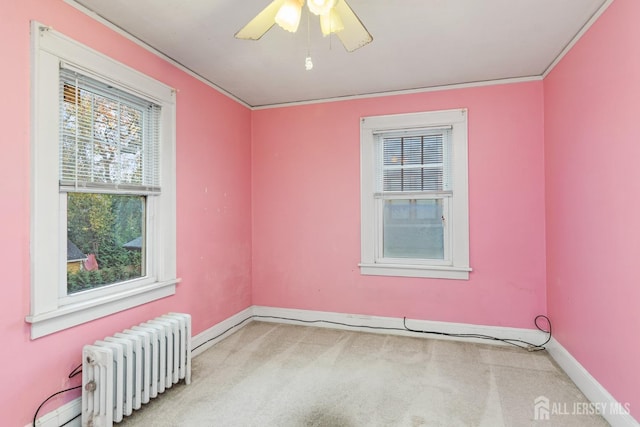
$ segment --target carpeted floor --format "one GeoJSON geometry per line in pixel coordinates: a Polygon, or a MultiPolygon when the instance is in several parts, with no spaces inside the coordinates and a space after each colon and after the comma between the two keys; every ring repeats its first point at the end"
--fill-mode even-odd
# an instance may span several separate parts
{"type": "Polygon", "coordinates": [[[532,353],[510,347],[423,338],[414,338],[302,326],[253,322],[193,359],[192,385],[178,384],[127,418],[119,426],[253,426],[266,427],[339,426],[343,427],[376,426],[581,426],[607,426],[606,421],[597,415],[572,415],[588,401],[584,396],[544,351],[532,353]],[[537,421],[534,416],[534,400],[543,395],[556,410],[547,420],[537,421]]]}

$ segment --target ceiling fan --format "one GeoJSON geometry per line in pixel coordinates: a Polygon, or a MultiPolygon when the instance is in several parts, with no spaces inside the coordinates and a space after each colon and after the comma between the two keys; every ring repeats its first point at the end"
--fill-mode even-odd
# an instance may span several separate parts
{"type": "MultiPolygon", "coordinates": [[[[307,6],[310,12],[320,17],[321,30],[324,36],[335,33],[342,43],[347,51],[351,52],[371,42],[373,38],[345,0],[306,0],[307,6]]],[[[297,32],[305,0],[274,0],[234,36],[239,39],[258,40],[276,23],[284,29],[291,32],[297,32]]]]}

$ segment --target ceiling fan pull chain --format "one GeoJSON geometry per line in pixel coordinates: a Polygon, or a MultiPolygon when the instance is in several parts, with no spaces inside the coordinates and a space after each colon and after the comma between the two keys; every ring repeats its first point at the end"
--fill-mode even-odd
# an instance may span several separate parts
{"type": "Polygon", "coordinates": [[[308,72],[309,71],[313,68],[313,64],[312,59],[310,55],[310,13],[308,9],[308,7],[306,13],[307,15],[307,55],[305,59],[305,68],[308,72]]]}

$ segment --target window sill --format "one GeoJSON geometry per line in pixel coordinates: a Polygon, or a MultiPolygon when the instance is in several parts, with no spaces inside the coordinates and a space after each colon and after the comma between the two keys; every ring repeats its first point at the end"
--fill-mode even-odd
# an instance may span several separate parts
{"type": "Polygon", "coordinates": [[[66,305],[49,312],[26,316],[26,322],[31,323],[31,340],[44,336],[103,317],[140,305],[175,294],[176,285],[181,279],[173,279],[144,286],[79,303],[66,305]]]}
{"type": "Polygon", "coordinates": [[[395,276],[402,277],[437,278],[443,279],[464,280],[469,280],[469,272],[473,270],[468,267],[434,266],[395,264],[377,264],[361,263],[359,266],[362,275],[395,276]]]}

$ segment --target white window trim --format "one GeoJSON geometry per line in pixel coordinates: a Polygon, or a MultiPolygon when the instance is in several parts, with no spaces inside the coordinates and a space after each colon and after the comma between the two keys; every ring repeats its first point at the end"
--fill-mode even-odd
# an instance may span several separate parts
{"type": "Polygon", "coordinates": [[[471,269],[469,262],[468,177],[468,134],[466,109],[456,109],[439,111],[367,117],[361,118],[361,257],[360,270],[362,275],[373,275],[468,280],[471,269]],[[441,262],[432,264],[408,264],[384,262],[376,257],[381,240],[378,223],[374,192],[376,160],[375,151],[375,133],[381,131],[431,127],[452,126],[452,178],[454,183],[453,196],[451,202],[451,211],[449,215],[451,258],[450,262],[443,266],[441,262]]]}
{"type": "Polygon", "coordinates": [[[168,296],[175,294],[176,284],[180,281],[176,274],[176,212],[175,155],[175,90],[131,68],[93,50],[37,22],[32,22],[31,29],[32,46],[31,183],[31,309],[26,321],[31,324],[31,338],[33,339],[168,296]],[[62,304],[58,279],[67,277],[61,270],[65,267],[59,255],[62,248],[66,248],[66,230],[61,229],[61,199],[58,182],[59,86],[59,70],[61,60],[160,105],[162,109],[161,118],[161,175],[162,195],[153,197],[150,222],[156,231],[150,240],[154,264],[146,278],[135,283],[98,289],[94,299],[79,298],[77,302],[62,304]]]}

